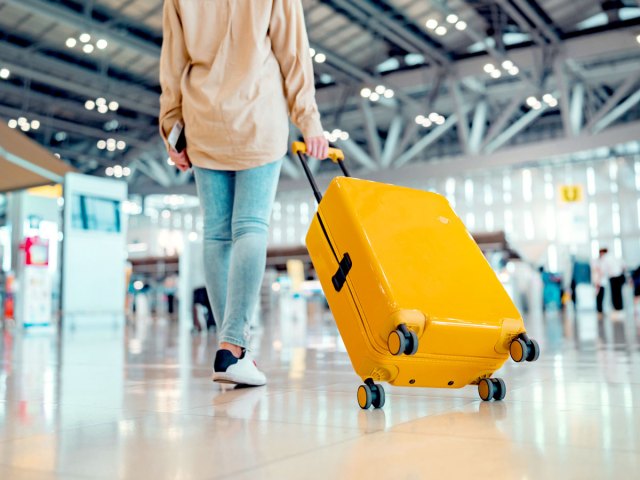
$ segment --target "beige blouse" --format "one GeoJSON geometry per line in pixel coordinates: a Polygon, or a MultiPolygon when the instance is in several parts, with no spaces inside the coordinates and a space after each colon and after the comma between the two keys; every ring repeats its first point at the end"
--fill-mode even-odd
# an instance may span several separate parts
{"type": "Polygon", "coordinates": [[[289,115],[305,137],[322,136],[323,130],[316,102],[312,60],[310,56],[301,0],[165,0],[163,23],[164,34],[160,67],[161,96],[160,131],[165,141],[176,121],[183,119],[185,126],[188,153],[193,165],[205,168],[225,170],[240,170],[263,165],[282,158],[288,150],[289,115]]]}

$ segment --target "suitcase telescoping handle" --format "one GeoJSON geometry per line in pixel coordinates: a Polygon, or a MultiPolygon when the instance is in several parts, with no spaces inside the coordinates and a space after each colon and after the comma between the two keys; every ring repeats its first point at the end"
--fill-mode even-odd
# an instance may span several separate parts
{"type": "MultiPolygon", "coordinates": [[[[316,200],[320,203],[322,196],[312,173],[307,163],[306,146],[304,142],[294,142],[292,146],[293,153],[298,155],[304,170],[313,190],[316,200]]],[[[328,158],[333,162],[338,164],[346,177],[351,177],[344,162],[344,154],[342,150],[334,148],[329,148],[329,154],[328,158]]]]}

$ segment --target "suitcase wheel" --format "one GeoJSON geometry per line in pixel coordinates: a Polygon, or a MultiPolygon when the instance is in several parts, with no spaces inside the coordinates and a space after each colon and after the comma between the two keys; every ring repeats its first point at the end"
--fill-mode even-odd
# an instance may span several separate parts
{"type": "Polygon", "coordinates": [[[529,362],[532,362],[537,361],[540,355],[540,349],[539,345],[537,341],[533,339],[530,339],[530,342],[528,346],[529,348],[529,353],[526,360],[529,362]]]}
{"type": "Polygon", "coordinates": [[[403,323],[399,328],[389,334],[388,341],[388,347],[391,354],[397,356],[402,354],[409,355],[415,355],[418,349],[418,338],[416,333],[408,329],[403,323]]]}
{"type": "Polygon", "coordinates": [[[510,348],[510,355],[513,360],[518,363],[525,361],[529,355],[529,349],[525,341],[521,338],[517,338],[511,343],[510,348]]]}
{"type": "Polygon", "coordinates": [[[357,398],[359,406],[363,409],[366,410],[372,406],[377,409],[383,407],[385,403],[385,393],[383,388],[381,385],[373,383],[373,380],[367,378],[365,384],[359,386],[357,392],[357,398]]]}
{"type": "Polygon", "coordinates": [[[512,359],[518,363],[526,361],[531,362],[538,360],[540,353],[540,348],[537,341],[528,337],[529,336],[522,334],[510,344],[510,354],[512,359]]]}
{"type": "Polygon", "coordinates": [[[478,384],[478,389],[479,395],[482,400],[487,401],[493,400],[500,401],[504,399],[506,395],[506,386],[505,382],[501,379],[495,378],[486,378],[481,380],[478,384]]]}

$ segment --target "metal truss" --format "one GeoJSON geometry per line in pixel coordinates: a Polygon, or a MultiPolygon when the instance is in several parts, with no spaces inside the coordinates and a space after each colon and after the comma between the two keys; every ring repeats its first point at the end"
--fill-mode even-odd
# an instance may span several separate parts
{"type": "MultiPolygon", "coordinates": [[[[375,66],[358,64],[325,46],[322,37],[310,45],[326,55],[326,63],[316,66],[317,71],[330,73],[336,84],[318,89],[318,99],[327,131],[337,127],[349,132],[352,138],[338,143],[362,170],[375,176],[386,170],[411,171],[431,159],[449,155],[460,168],[472,161],[488,166],[498,163],[492,160],[527,144],[538,154],[544,153],[539,140],[541,130],[556,140],[563,150],[579,149],[593,142],[600,144],[619,140],[622,122],[634,122],[640,101],[640,50],[635,42],[638,21],[629,21],[612,30],[581,33],[570,38],[548,20],[537,6],[524,0],[494,0],[502,23],[509,22],[531,37],[529,44],[506,48],[499,39],[490,42],[482,29],[501,27],[476,12],[477,21],[463,32],[469,42],[484,44],[484,53],[468,55],[450,50],[430,36],[391,0],[328,0],[322,3],[387,43],[390,50],[422,54],[426,60],[422,66],[380,75],[375,66]],[[360,88],[379,84],[395,89],[396,97],[372,103],[359,97],[360,88]],[[488,62],[498,66],[507,59],[519,67],[519,76],[491,80],[483,69],[488,62]],[[444,115],[445,121],[426,130],[416,125],[413,117],[433,112],[444,115]],[[552,94],[559,104],[551,106],[541,100],[543,94],[552,94]],[[531,95],[542,103],[534,110],[526,101],[531,95]]],[[[124,130],[116,134],[131,146],[124,160],[136,173],[131,181],[143,183],[141,173],[163,187],[181,188],[190,182],[190,175],[179,174],[167,162],[163,143],[155,136],[158,107],[158,86],[147,80],[126,75],[110,76],[105,68],[65,56],[45,54],[55,49],[34,33],[30,47],[0,38],[0,64],[9,68],[24,85],[0,84],[0,114],[14,116],[28,105],[30,118],[39,119],[46,129],[63,128],[81,138],[104,138],[98,113],[85,111],[82,100],[107,94],[134,116],[117,116],[124,130]],[[45,89],[33,87],[33,83],[67,95],[48,105],[45,89]],[[14,96],[29,99],[22,104],[13,100],[14,96]]],[[[137,0],[122,3],[118,12],[100,7],[100,15],[93,15],[91,8],[82,12],[65,2],[47,2],[43,0],[0,0],[0,4],[24,11],[26,23],[32,15],[74,29],[81,25],[102,35],[119,48],[137,54],[142,58],[159,58],[161,32],[146,35],[145,17],[158,14],[162,4],[154,6],[138,19],[124,18],[120,11],[137,0]]],[[[60,153],[92,168],[101,168],[106,159],[91,155],[90,142],[80,142],[60,153]]],[[[294,180],[302,178],[298,163],[287,157],[283,166],[283,175],[294,180]]],[[[449,13],[447,1],[433,0],[432,7],[443,15],[449,13]]],[[[321,162],[311,162],[312,170],[323,172],[321,162]]],[[[473,2],[459,1],[472,9],[473,2]]]]}

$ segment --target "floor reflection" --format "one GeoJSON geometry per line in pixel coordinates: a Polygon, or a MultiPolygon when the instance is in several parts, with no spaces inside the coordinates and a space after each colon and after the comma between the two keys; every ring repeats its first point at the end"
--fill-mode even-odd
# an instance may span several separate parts
{"type": "Polygon", "coordinates": [[[216,347],[215,332],[192,334],[189,319],[176,320],[139,314],[132,318],[77,318],[64,322],[59,332],[3,330],[0,345],[0,478],[27,478],[275,478],[308,478],[359,478],[364,475],[422,478],[425,471],[450,478],[482,474],[508,478],[547,478],[560,475],[576,478],[608,478],[640,469],[640,429],[628,427],[640,424],[640,313],[632,308],[621,316],[598,317],[595,311],[549,310],[526,317],[527,328],[540,342],[544,353],[536,364],[518,365],[508,362],[501,374],[509,386],[504,403],[480,403],[474,387],[455,390],[388,388],[385,410],[360,411],[355,400],[356,378],[332,317],[322,298],[279,293],[262,310],[254,327],[254,348],[262,368],[269,374],[269,385],[255,389],[221,388],[210,381],[211,363],[216,347]],[[373,462],[383,450],[386,462],[373,462]]]}

